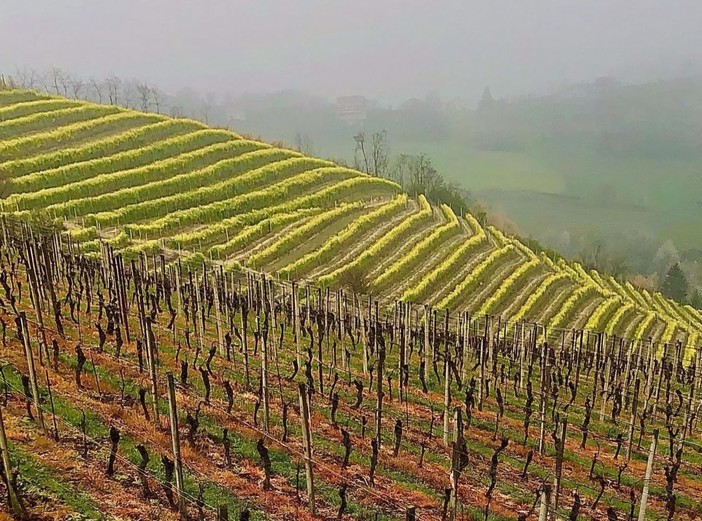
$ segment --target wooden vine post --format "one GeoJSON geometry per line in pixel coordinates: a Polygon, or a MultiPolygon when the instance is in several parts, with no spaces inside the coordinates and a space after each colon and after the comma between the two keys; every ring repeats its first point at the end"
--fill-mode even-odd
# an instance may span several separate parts
{"type": "Polygon", "coordinates": [[[431,362],[430,355],[430,338],[429,334],[430,320],[430,309],[426,304],[424,307],[424,353],[423,351],[425,367],[428,368],[431,362]]]}
{"type": "Polygon", "coordinates": [[[525,325],[523,322],[518,324],[515,323],[515,332],[517,327],[519,330],[519,337],[515,334],[518,344],[519,370],[519,378],[518,387],[520,391],[523,389],[524,383],[524,365],[526,353],[525,344],[525,325]]]}
{"type": "Polygon", "coordinates": [[[454,429],[454,438],[452,448],[451,468],[450,479],[451,491],[449,520],[452,521],[456,519],[458,500],[458,488],[460,476],[463,469],[462,463],[468,455],[462,454],[464,444],[463,435],[463,428],[462,411],[460,407],[456,407],[454,413],[454,418],[455,422],[454,429]]]}
{"type": "Polygon", "coordinates": [[[269,431],[269,421],[270,417],[269,400],[268,377],[268,342],[267,337],[264,336],[261,347],[261,394],[264,416],[264,430],[267,434],[269,431]]]}
{"type": "Polygon", "coordinates": [[[400,337],[398,359],[398,378],[400,403],[402,403],[403,397],[406,394],[404,388],[404,379],[405,353],[405,306],[401,301],[399,304],[401,313],[400,322],[400,337]]]}
{"type": "Polygon", "coordinates": [[[310,415],[308,396],[306,389],[306,385],[300,382],[299,388],[300,414],[301,418],[303,441],[303,446],[305,461],[309,511],[313,516],[315,513],[315,502],[314,479],[313,473],[312,450],[310,415]]]}
{"type": "Polygon", "coordinates": [[[40,359],[41,362],[41,352],[42,348],[46,350],[48,349],[47,344],[46,332],[44,326],[41,302],[39,292],[38,266],[34,252],[36,251],[28,240],[26,249],[27,253],[27,271],[29,280],[30,292],[35,309],[38,326],[41,334],[42,344],[39,349],[40,359]]]}
{"type": "Polygon", "coordinates": [[[376,342],[377,364],[377,379],[376,383],[377,395],[376,418],[376,430],[375,435],[378,447],[379,449],[382,444],[382,438],[381,434],[382,430],[382,420],[383,398],[384,394],[383,389],[383,373],[386,355],[385,348],[376,342]]]}
{"type": "Polygon", "coordinates": [[[462,332],[463,337],[462,344],[462,381],[466,381],[469,362],[468,358],[469,348],[470,319],[469,313],[465,312],[464,311],[464,316],[462,332]]]}
{"type": "Polygon", "coordinates": [[[545,428],[546,420],[545,422],[546,406],[546,389],[548,385],[548,379],[547,375],[548,369],[548,365],[546,360],[547,352],[547,345],[545,341],[542,345],[542,350],[540,368],[540,405],[539,403],[540,423],[539,452],[542,456],[544,453],[545,428]]]}
{"type": "Polygon", "coordinates": [[[277,328],[276,314],[275,303],[275,287],[272,280],[268,280],[268,303],[271,319],[271,328],[274,332],[277,328]]]}
{"type": "Polygon", "coordinates": [[[19,497],[12,478],[12,468],[9,453],[9,449],[4,424],[4,420],[2,412],[2,408],[0,408],[0,449],[2,452],[2,460],[3,468],[6,478],[6,483],[8,487],[8,491],[10,506],[13,513],[17,519],[20,519],[23,513],[19,497]]]}
{"type": "Polygon", "coordinates": [[[300,331],[299,327],[300,323],[299,309],[299,305],[297,300],[298,296],[297,284],[293,281],[291,292],[292,319],[293,325],[293,332],[297,364],[299,368],[301,362],[300,351],[300,345],[299,341],[300,331]]]}
{"type": "MultiPolygon", "coordinates": [[[[323,371],[324,367],[323,348],[323,344],[321,336],[317,339],[318,345],[318,383],[320,394],[324,395],[324,375],[323,371]]],[[[323,309],[323,302],[321,289],[319,289],[318,293],[317,304],[318,310],[320,313],[323,309]]],[[[326,317],[322,323],[323,331],[323,335],[327,338],[326,321],[326,317]]]]}
{"type": "Polygon", "coordinates": [[[224,333],[221,321],[222,320],[220,307],[221,307],[219,294],[221,285],[215,272],[214,277],[214,281],[215,281],[213,290],[215,314],[216,326],[216,330],[218,338],[218,350],[222,355],[226,355],[226,352],[224,342],[224,333]]]}
{"type": "MultiPolygon", "coordinates": [[[[605,397],[602,401],[601,409],[600,414],[600,421],[604,421],[606,405],[607,401],[606,396],[607,396],[609,379],[609,363],[612,353],[609,353],[607,349],[607,342],[604,333],[600,333],[598,336],[599,342],[602,347],[603,351],[604,361],[603,365],[604,367],[604,384],[603,388],[602,393],[605,397]]],[[[614,351],[614,342],[612,345],[612,351],[614,351]]]]}
{"type": "Polygon", "coordinates": [[[451,371],[449,359],[450,354],[447,346],[445,351],[444,360],[444,381],[445,385],[444,392],[444,410],[443,433],[444,445],[449,446],[450,417],[451,397],[451,371]]]}
{"type": "Polygon", "coordinates": [[[485,347],[486,341],[484,337],[479,340],[480,347],[479,350],[479,366],[480,380],[478,400],[478,410],[482,411],[486,385],[485,378],[485,362],[486,354],[485,347]]]}
{"type": "Polygon", "coordinates": [[[177,307],[176,309],[178,316],[183,316],[182,296],[181,279],[180,281],[181,274],[181,270],[180,257],[177,263],[174,268],[175,280],[176,292],[177,300],[176,298],[177,307]]]}
{"type": "Polygon", "coordinates": [[[127,343],[131,342],[128,315],[128,302],[125,284],[126,276],[125,276],[123,260],[121,253],[115,256],[116,278],[116,288],[118,295],[118,300],[120,307],[120,318],[123,323],[125,331],[125,335],[127,343]]]}
{"type": "Polygon", "coordinates": [[[32,393],[37,415],[37,421],[41,428],[45,430],[45,425],[41,405],[36,372],[33,355],[30,342],[29,332],[27,324],[26,313],[22,310],[19,315],[24,347],[27,360],[32,393]]]}
{"type": "Polygon", "coordinates": [[[144,317],[146,333],[145,336],[150,379],[153,404],[153,408],[154,424],[158,427],[160,424],[160,420],[158,400],[158,387],[156,350],[154,345],[155,339],[152,329],[151,318],[149,317],[144,317]]]}
{"type": "Polygon", "coordinates": [[[185,519],[187,515],[183,493],[184,486],[183,481],[182,462],[180,448],[180,443],[178,425],[178,421],[174,379],[172,373],[168,373],[167,377],[168,387],[169,412],[171,432],[172,444],[175,469],[176,486],[178,497],[178,507],[180,515],[185,519]]]}
{"type": "MultiPolygon", "coordinates": [[[[250,374],[248,354],[248,313],[251,306],[249,300],[249,298],[242,303],[240,314],[241,336],[242,348],[244,357],[245,379],[245,387],[247,391],[250,389],[250,374]]],[[[247,287],[248,293],[250,293],[250,283],[247,287]]]]}
{"type": "Polygon", "coordinates": [[[630,460],[636,421],[637,416],[639,396],[640,386],[640,379],[637,378],[635,382],[634,393],[632,399],[631,419],[630,422],[627,442],[626,461],[629,462],[630,460]]]}
{"type": "Polygon", "coordinates": [[[659,430],[655,429],[652,434],[652,438],[651,445],[646,468],[643,489],[640,502],[638,521],[644,521],[645,517],[650,484],[657,445],[659,430]]]}
{"type": "MultiPolygon", "coordinates": [[[[353,298],[357,300],[358,308],[358,314],[360,325],[361,343],[363,351],[363,372],[364,376],[367,376],[369,371],[369,360],[368,356],[369,344],[368,344],[366,327],[364,324],[364,313],[362,305],[362,298],[357,298],[355,294],[353,298]]],[[[370,327],[370,315],[367,323],[367,327],[370,327]]]]}
{"type": "Polygon", "coordinates": [[[548,513],[551,496],[551,486],[548,484],[544,484],[541,493],[539,515],[539,521],[548,521],[548,513]]]}
{"type": "Polygon", "coordinates": [[[556,443],[556,466],[554,474],[554,493],[553,502],[554,510],[557,511],[559,506],[559,497],[560,493],[564,453],[567,430],[567,418],[565,418],[559,422],[557,421],[554,431],[554,440],[556,443]],[[560,433],[558,432],[560,426],[560,433]]]}

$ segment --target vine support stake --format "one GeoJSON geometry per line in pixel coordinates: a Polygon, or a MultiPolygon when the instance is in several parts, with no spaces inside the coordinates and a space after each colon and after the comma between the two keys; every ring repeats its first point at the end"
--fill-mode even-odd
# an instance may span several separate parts
{"type": "Polygon", "coordinates": [[[27,324],[26,313],[23,311],[19,313],[22,332],[22,338],[26,355],[33,399],[35,405],[38,423],[43,430],[45,430],[45,426],[41,404],[33,355],[31,347],[29,333],[27,324]]]}
{"type": "Polygon", "coordinates": [[[444,394],[444,410],[443,433],[443,440],[445,445],[449,447],[450,419],[451,395],[451,371],[449,359],[450,355],[447,346],[444,357],[444,381],[445,385],[444,394]]]}
{"type": "Polygon", "coordinates": [[[657,445],[659,431],[656,428],[653,432],[650,450],[647,463],[642,494],[641,497],[639,510],[638,521],[644,521],[645,519],[646,509],[649,489],[657,445]]]}
{"type": "Polygon", "coordinates": [[[157,427],[160,425],[160,421],[158,399],[158,392],[157,363],[156,350],[154,345],[155,341],[152,330],[151,317],[145,317],[146,332],[145,336],[147,352],[147,358],[149,365],[149,370],[153,403],[153,408],[154,422],[157,427]]]}
{"type": "Polygon", "coordinates": [[[305,383],[299,383],[299,393],[300,409],[303,439],[303,448],[305,457],[306,477],[309,511],[313,516],[315,513],[315,503],[314,480],[313,472],[312,451],[310,416],[308,397],[305,383]]]}
{"type": "Polygon", "coordinates": [[[9,455],[9,451],[4,424],[4,420],[2,412],[2,408],[0,408],[0,449],[2,452],[2,458],[3,468],[7,481],[10,506],[15,517],[19,519],[23,513],[20,501],[12,479],[12,469],[9,455]]]}
{"type": "Polygon", "coordinates": [[[636,420],[637,416],[639,395],[640,387],[640,379],[637,378],[635,382],[634,395],[633,393],[632,411],[627,443],[626,457],[626,461],[629,462],[630,460],[636,420]]]}
{"type": "Polygon", "coordinates": [[[261,348],[261,391],[264,416],[264,420],[263,424],[264,430],[267,434],[269,431],[269,421],[270,417],[269,400],[268,377],[268,342],[267,337],[263,337],[261,348]]]}
{"type": "Polygon", "coordinates": [[[551,486],[548,484],[544,484],[542,489],[541,496],[539,514],[539,521],[547,521],[548,517],[548,511],[550,502],[551,490],[551,486]]]}
{"type": "Polygon", "coordinates": [[[557,423],[555,431],[555,436],[560,438],[557,444],[556,464],[554,476],[554,496],[553,500],[554,510],[557,511],[559,506],[559,499],[561,487],[562,469],[563,465],[564,453],[567,431],[567,418],[565,418],[558,423],[557,423]],[[561,427],[559,434],[558,427],[561,427]]]}
{"type": "Polygon", "coordinates": [[[167,377],[168,387],[169,412],[172,444],[175,469],[176,486],[178,497],[178,507],[180,515],[185,519],[187,514],[183,494],[183,476],[179,434],[178,427],[178,421],[176,399],[174,379],[172,373],[168,373],[167,377]]]}

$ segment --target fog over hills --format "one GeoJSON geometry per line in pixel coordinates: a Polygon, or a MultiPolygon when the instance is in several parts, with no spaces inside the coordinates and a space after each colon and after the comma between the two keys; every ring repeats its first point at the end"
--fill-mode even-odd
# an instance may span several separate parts
{"type": "Polygon", "coordinates": [[[500,97],[549,91],[563,84],[612,75],[628,81],[685,75],[700,70],[702,4],[693,0],[670,2],[647,0],[561,2],[550,0],[523,2],[490,2],[397,0],[342,2],[285,1],[239,2],[208,0],[194,4],[186,0],[110,1],[3,0],[0,23],[0,70],[6,71],[20,65],[41,69],[57,65],[82,76],[138,78],[172,91],[187,87],[214,92],[274,91],[292,88],[332,97],[359,93],[391,101],[436,91],[441,97],[476,99],[486,84],[500,97]]]}

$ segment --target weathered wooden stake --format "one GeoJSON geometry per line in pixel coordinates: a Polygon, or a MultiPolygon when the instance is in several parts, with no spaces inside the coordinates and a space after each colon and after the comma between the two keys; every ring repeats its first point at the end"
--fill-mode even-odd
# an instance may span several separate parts
{"type": "MultiPolygon", "coordinates": [[[[600,333],[599,337],[602,345],[603,350],[604,362],[604,385],[602,393],[604,397],[602,401],[601,409],[600,414],[600,421],[604,421],[605,412],[606,408],[607,397],[609,378],[609,364],[610,354],[607,349],[607,344],[604,333],[600,333]]],[[[614,345],[612,345],[612,350],[614,350],[614,345]]]]}
{"type": "Polygon", "coordinates": [[[632,405],[632,411],[627,442],[626,461],[629,462],[630,460],[636,421],[637,416],[639,395],[640,385],[640,379],[636,378],[632,405]]]}
{"type": "Polygon", "coordinates": [[[147,352],[147,358],[149,365],[149,370],[153,403],[153,411],[154,423],[157,427],[160,426],[160,421],[158,399],[158,387],[156,354],[151,323],[151,317],[145,317],[146,331],[145,337],[147,352]]]}
{"type": "Polygon", "coordinates": [[[376,385],[377,393],[376,418],[376,429],[375,436],[379,449],[382,444],[382,436],[381,438],[382,426],[383,400],[384,395],[383,388],[383,372],[385,361],[385,348],[376,343],[377,363],[377,380],[376,385]]]}
{"type": "Polygon", "coordinates": [[[269,431],[269,421],[270,417],[269,402],[268,375],[268,342],[267,338],[262,338],[261,357],[261,387],[262,401],[264,416],[263,426],[266,433],[269,431]]]}
{"type": "Polygon", "coordinates": [[[451,493],[449,511],[449,519],[453,521],[456,517],[458,502],[458,489],[459,481],[462,470],[461,462],[465,456],[461,454],[463,445],[462,414],[460,406],[455,408],[455,429],[454,438],[452,446],[451,471],[450,476],[451,493]]]}
{"type": "Polygon", "coordinates": [[[539,453],[543,456],[544,452],[545,426],[546,400],[546,391],[548,379],[547,375],[548,369],[546,360],[547,352],[547,345],[545,341],[542,347],[542,351],[540,369],[540,385],[541,389],[540,396],[540,421],[539,453]]]}
{"type": "Polygon", "coordinates": [[[23,514],[19,497],[13,483],[12,476],[12,468],[9,455],[9,451],[4,424],[4,420],[2,412],[2,408],[0,408],[0,449],[2,452],[2,459],[3,467],[7,481],[9,495],[10,505],[13,513],[18,520],[23,514]]]}
{"type": "Polygon", "coordinates": [[[168,373],[167,377],[169,408],[169,413],[171,432],[173,453],[175,468],[176,487],[178,496],[178,508],[180,514],[184,519],[187,515],[183,493],[183,476],[178,425],[178,421],[176,399],[174,378],[172,374],[168,373]]]}
{"type": "Polygon", "coordinates": [[[444,410],[443,435],[444,443],[447,447],[449,444],[450,418],[451,396],[451,370],[449,360],[450,354],[448,348],[445,350],[444,371],[445,388],[444,391],[444,410]]]}
{"type": "Polygon", "coordinates": [[[22,310],[20,313],[20,321],[25,352],[28,364],[28,368],[34,404],[35,404],[37,421],[41,428],[45,430],[44,420],[41,405],[33,354],[31,347],[29,333],[27,324],[26,313],[22,310]]]}
{"type": "Polygon", "coordinates": [[[38,327],[41,334],[42,343],[39,348],[40,362],[41,364],[41,358],[42,348],[48,351],[46,333],[44,326],[41,303],[38,288],[39,290],[39,283],[36,260],[33,254],[34,250],[28,241],[27,246],[27,252],[28,256],[27,263],[27,268],[29,279],[30,290],[36,314],[38,327]]]}
{"type": "Polygon", "coordinates": [[[556,425],[556,436],[560,438],[557,443],[556,466],[554,476],[554,492],[555,492],[553,500],[554,510],[557,511],[559,506],[559,498],[561,486],[562,471],[565,445],[567,430],[567,419],[563,419],[560,423],[556,425]],[[561,427],[561,431],[559,434],[558,429],[559,425],[561,427]]]}
{"type": "Polygon", "coordinates": [[[222,355],[226,355],[225,347],[224,342],[224,333],[221,322],[220,298],[219,297],[220,286],[218,278],[215,273],[215,281],[213,290],[214,300],[215,314],[216,326],[216,330],[218,338],[218,345],[219,351],[222,355]]]}
{"type": "Polygon", "coordinates": [[[656,428],[653,432],[652,437],[651,446],[647,463],[643,489],[640,502],[638,521],[644,521],[645,519],[646,509],[650,483],[657,444],[659,431],[656,428]]]}
{"type": "Polygon", "coordinates": [[[59,437],[58,428],[55,410],[53,395],[49,378],[48,369],[45,368],[45,373],[47,388],[49,396],[50,403],[52,415],[52,419],[54,432],[54,437],[55,441],[59,442],[59,437]]]}
{"type": "Polygon", "coordinates": [[[295,282],[292,282],[291,297],[293,329],[294,341],[295,345],[296,357],[298,367],[300,367],[301,360],[299,339],[300,333],[299,327],[300,323],[299,309],[297,299],[297,287],[295,282]]]}
{"type": "Polygon", "coordinates": [[[306,477],[309,509],[311,514],[315,515],[315,502],[314,479],[313,473],[312,450],[310,415],[308,397],[305,383],[299,383],[299,393],[300,409],[303,439],[303,448],[305,457],[306,477]]]}
{"type": "Polygon", "coordinates": [[[547,521],[548,517],[548,511],[550,502],[551,490],[551,486],[548,484],[544,484],[542,489],[539,513],[539,521],[547,521]]]}
{"type": "Polygon", "coordinates": [[[483,401],[485,393],[485,359],[486,355],[485,344],[486,343],[484,338],[479,339],[480,347],[479,354],[480,358],[479,362],[480,366],[480,380],[478,402],[478,410],[482,411],[483,407],[483,401]]]}

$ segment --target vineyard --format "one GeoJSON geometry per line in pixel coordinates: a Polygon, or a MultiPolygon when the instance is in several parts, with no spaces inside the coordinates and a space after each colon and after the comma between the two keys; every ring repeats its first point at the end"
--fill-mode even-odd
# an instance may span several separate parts
{"type": "Polygon", "coordinates": [[[59,518],[220,519],[696,519],[702,517],[702,437],[699,433],[701,312],[573,263],[555,262],[472,217],[403,193],[390,181],[190,121],[14,90],[0,90],[0,177],[4,178],[0,292],[2,382],[0,434],[8,512],[40,519],[59,518]]]}
{"type": "Polygon", "coordinates": [[[373,295],[385,305],[397,300],[477,315],[498,316],[511,323],[526,321],[545,325],[547,333],[583,329],[632,339],[666,343],[681,342],[691,349],[702,328],[701,313],[597,273],[533,254],[528,248],[491,227],[484,228],[470,215],[456,216],[450,207],[432,207],[422,195],[413,200],[392,182],[219,130],[191,121],[46,96],[26,91],[0,91],[0,175],[8,181],[2,207],[6,214],[25,220],[39,211],[66,226],[71,240],[84,255],[97,255],[104,240],[128,259],[162,253],[169,262],[178,257],[196,263],[221,263],[227,271],[256,270],[284,280],[305,281],[326,288],[342,288],[373,295]]]}

